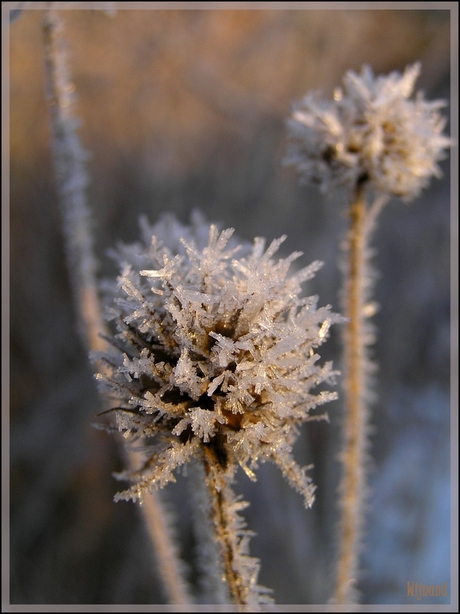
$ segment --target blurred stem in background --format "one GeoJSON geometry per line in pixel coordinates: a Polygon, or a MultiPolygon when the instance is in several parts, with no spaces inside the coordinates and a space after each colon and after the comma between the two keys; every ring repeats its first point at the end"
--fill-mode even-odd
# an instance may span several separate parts
{"type": "Polygon", "coordinates": [[[45,12],[43,28],[45,56],[46,90],[53,133],[53,144],[54,164],[67,253],[68,268],[71,278],[80,331],[85,347],[100,351],[106,342],[99,336],[105,327],[99,303],[96,275],[97,266],[95,257],[91,223],[91,214],[86,195],[86,191],[89,181],[85,165],[88,155],[83,148],[77,133],[80,123],[74,112],[74,97],[75,86],[70,77],[66,51],[66,42],[63,36],[64,24],[57,11],[49,8],[45,12]]]}
{"type": "Polygon", "coordinates": [[[345,604],[356,603],[358,599],[356,587],[361,550],[365,505],[368,494],[367,477],[369,461],[369,409],[373,394],[371,377],[375,369],[369,349],[376,339],[374,328],[369,320],[376,312],[376,305],[371,299],[376,276],[370,265],[372,254],[369,244],[378,214],[391,196],[408,201],[418,196],[432,178],[442,176],[438,161],[445,157],[445,149],[451,145],[451,140],[442,134],[447,120],[438,112],[445,104],[443,100],[427,101],[419,91],[411,101],[415,83],[421,71],[421,63],[417,62],[400,73],[396,71],[375,77],[369,65],[363,66],[360,74],[348,70],[343,79],[344,89],[335,88],[332,100],[320,100],[316,92],[312,92],[295,104],[288,126],[291,139],[285,163],[297,166],[304,182],[316,183],[325,192],[335,188],[343,189],[349,198],[349,232],[345,247],[343,302],[344,314],[348,320],[343,337],[344,386],[344,416],[342,453],[343,474],[340,485],[340,526],[334,603],[345,604]],[[369,205],[373,194],[376,199],[373,205],[369,205]]]}
{"type": "MultiPolygon", "coordinates": [[[[80,123],[75,113],[75,85],[71,80],[64,34],[64,23],[56,9],[51,6],[45,11],[43,25],[46,83],[46,92],[49,105],[53,135],[54,164],[66,246],[68,265],[83,345],[90,351],[101,351],[107,348],[107,343],[103,336],[106,330],[99,298],[96,276],[97,264],[94,252],[91,213],[86,194],[89,181],[86,166],[88,155],[83,148],[77,133],[80,123]]],[[[169,602],[175,604],[187,604],[191,602],[185,582],[182,578],[177,550],[172,538],[172,533],[158,493],[146,494],[141,509],[148,533],[154,547],[158,568],[169,602]]],[[[124,451],[131,466],[135,467],[140,463],[135,454],[124,451]]]]}

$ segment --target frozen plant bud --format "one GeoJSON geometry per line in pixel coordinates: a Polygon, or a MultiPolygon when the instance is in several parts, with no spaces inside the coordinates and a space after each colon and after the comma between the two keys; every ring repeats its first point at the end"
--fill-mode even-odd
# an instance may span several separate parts
{"type": "Polygon", "coordinates": [[[233,229],[221,231],[196,219],[194,227],[184,227],[172,218],[165,218],[154,227],[143,222],[144,243],[119,247],[117,254],[122,270],[117,285],[108,288],[110,301],[109,318],[114,321],[117,331],[112,340],[113,352],[97,355],[103,368],[97,376],[104,391],[113,399],[119,430],[147,455],[144,467],[136,474],[125,472],[119,476],[135,484],[117,497],[124,499],[142,499],[143,491],[161,487],[174,479],[173,470],[194,459],[211,458],[218,471],[231,480],[239,465],[254,480],[257,463],[270,460],[277,464],[292,486],[303,494],[307,506],[312,505],[314,488],[304,470],[295,463],[291,452],[300,424],[312,418],[310,410],[336,397],[334,392],[312,392],[320,383],[334,379],[331,363],[319,366],[316,350],[328,336],[329,324],[341,320],[327,307],[317,308],[317,297],[300,298],[301,284],[312,277],[320,266],[319,261],[289,275],[290,264],[302,254],[296,253],[284,259],[273,258],[284,238],[273,241],[267,250],[263,239],[257,238],[252,246],[232,244],[233,229]]]}
{"type": "Polygon", "coordinates": [[[348,70],[343,80],[345,90],[337,89],[334,93],[334,100],[321,100],[317,93],[311,93],[295,105],[292,115],[288,122],[288,133],[292,140],[284,164],[297,166],[303,181],[318,184],[323,192],[332,187],[348,187],[353,193],[359,185],[366,184],[377,194],[399,197],[408,201],[417,196],[428,184],[432,176],[440,177],[438,161],[444,158],[444,149],[450,146],[451,141],[442,134],[446,121],[438,111],[446,104],[440,100],[427,102],[420,91],[411,101],[415,82],[420,72],[420,62],[406,68],[403,74],[394,71],[387,76],[375,77],[368,66],[363,67],[360,75],[348,70]]]}

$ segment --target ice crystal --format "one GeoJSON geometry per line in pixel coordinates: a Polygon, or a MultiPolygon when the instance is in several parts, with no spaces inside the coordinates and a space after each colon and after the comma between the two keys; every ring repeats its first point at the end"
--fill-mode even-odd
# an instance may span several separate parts
{"type": "Polygon", "coordinates": [[[97,376],[103,389],[112,399],[119,429],[128,440],[144,451],[147,461],[138,473],[123,472],[119,477],[133,482],[132,487],[117,496],[123,499],[142,499],[142,492],[173,482],[175,469],[194,459],[211,459],[222,475],[231,480],[239,465],[254,480],[258,462],[269,460],[278,465],[289,483],[303,495],[307,506],[313,503],[314,487],[304,468],[297,465],[291,454],[300,424],[315,417],[309,411],[335,398],[336,392],[313,392],[320,383],[333,380],[335,374],[330,363],[319,365],[316,350],[327,338],[329,325],[339,319],[328,307],[317,307],[317,297],[301,298],[302,283],[314,276],[320,265],[319,261],[290,274],[291,265],[301,254],[297,252],[275,261],[274,256],[285,237],[272,242],[266,250],[264,239],[256,238],[253,245],[238,245],[233,238],[233,228],[222,231],[199,220],[191,227],[184,227],[172,218],[165,218],[152,228],[143,221],[144,242],[119,247],[116,253],[122,268],[118,283],[108,286],[109,301],[108,316],[116,328],[111,352],[97,355],[102,368],[97,376]]]}
{"type": "Polygon", "coordinates": [[[297,166],[303,181],[318,184],[324,192],[332,187],[345,186],[352,190],[365,181],[378,194],[400,197],[404,200],[410,200],[417,196],[428,184],[432,176],[440,177],[438,161],[444,158],[444,151],[452,142],[442,134],[446,121],[438,111],[446,104],[442,100],[426,101],[421,91],[411,100],[415,82],[420,72],[420,62],[405,68],[404,74],[395,71],[386,76],[375,77],[370,67],[364,66],[359,74],[349,70],[343,79],[344,90],[337,88],[334,93],[334,100],[322,100],[317,92],[310,93],[302,100],[294,104],[292,116],[288,121],[288,130],[291,141],[284,164],[297,166]]]}

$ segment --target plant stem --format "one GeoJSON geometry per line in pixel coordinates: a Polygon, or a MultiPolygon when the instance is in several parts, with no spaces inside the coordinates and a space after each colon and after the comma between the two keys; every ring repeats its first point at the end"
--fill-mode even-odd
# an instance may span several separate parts
{"type": "Polygon", "coordinates": [[[231,601],[227,590],[228,585],[224,580],[220,562],[220,550],[210,527],[211,508],[209,494],[205,476],[204,465],[198,462],[193,464],[190,471],[191,479],[188,481],[192,506],[193,526],[196,545],[196,562],[199,575],[200,603],[211,604],[227,604],[231,601]]]}
{"type": "MultiPolygon", "coordinates": [[[[94,351],[106,351],[108,344],[101,335],[106,332],[98,291],[90,208],[87,200],[86,191],[89,181],[86,169],[87,154],[81,144],[77,131],[79,124],[74,108],[74,95],[75,87],[70,78],[67,55],[63,36],[64,24],[57,10],[50,8],[45,11],[43,26],[46,84],[53,134],[54,159],[69,269],[82,339],[86,349],[94,351]]],[[[158,495],[154,493],[145,496],[145,502],[141,509],[158,563],[158,568],[171,604],[189,604],[191,600],[180,572],[180,564],[165,511],[158,495]]],[[[134,452],[127,452],[129,465],[136,466],[137,457],[134,452]]]]}
{"type": "Polygon", "coordinates": [[[54,162],[60,203],[62,213],[68,263],[80,325],[80,330],[85,347],[98,350],[102,349],[105,343],[98,334],[105,329],[99,303],[96,279],[96,266],[91,225],[91,214],[86,195],[86,191],[89,181],[85,165],[88,156],[81,144],[80,139],[76,131],[80,124],[74,112],[74,93],[75,87],[70,78],[64,40],[62,36],[64,25],[57,11],[50,9],[45,11],[43,27],[45,58],[46,87],[53,133],[54,162]]]}
{"type": "Polygon", "coordinates": [[[355,587],[362,533],[363,505],[366,495],[366,465],[368,418],[368,410],[366,405],[367,375],[369,368],[367,352],[367,333],[365,321],[366,284],[370,283],[367,277],[367,262],[366,204],[363,188],[356,192],[356,197],[350,208],[350,225],[348,247],[348,263],[345,287],[345,315],[348,319],[344,335],[345,403],[344,444],[341,458],[343,465],[343,473],[341,485],[341,519],[339,552],[334,602],[339,604],[354,603],[356,595],[355,587]]]}
{"type": "MultiPolygon", "coordinates": [[[[141,510],[149,537],[154,548],[158,568],[169,604],[186,605],[192,602],[187,585],[183,579],[182,566],[173,537],[173,532],[170,521],[158,493],[153,492],[145,493],[142,498],[141,510]]],[[[131,453],[131,457],[128,459],[131,466],[135,466],[135,453],[131,453]]]]}
{"type": "Polygon", "coordinates": [[[241,556],[239,545],[241,537],[237,535],[235,524],[237,517],[235,512],[231,510],[231,503],[235,500],[235,496],[225,476],[211,453],[205,455],[204,464],[210,501],[211,521],[213,526],[215,539],[220,551],[222,569],[233,604],[237,606],[249,606],[250,588],[250,579],[247,575],[243,575],[237,563],[241,556]]]}

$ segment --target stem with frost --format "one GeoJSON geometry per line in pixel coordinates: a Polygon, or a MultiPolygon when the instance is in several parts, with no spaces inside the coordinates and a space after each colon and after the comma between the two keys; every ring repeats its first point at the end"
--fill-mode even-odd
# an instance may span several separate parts
{"type": "Polygon", "coordinates": [[[344,314],[348,320],[344,332],[344,388],[345,396],[344,437],[341,459],[344,468],[340,486],[341,504],[341,514],[335,591],[333,602],[341,604],[356,602],[356,585],[362,541],[364,508],[367,496],[367,472],[369,441],[369,403],[371,396],[370,376],[376,367],[369,357],[369,348],[375,340],[369,318],[375,313],[375,304],[370,301],[374,278],[370,264],[371,252],[369,248],[369,240],[379,213],[388,198],[378,199],[371,208],[367,208],[364,185],[356,190],[355,197],[349,209],[350,219],[344,292],[344,314]]]}
{"type": "MultiPolygon", "coordinates": [[[[51,8],[45,11],[43,27],[45,58],[46,90],[49,106],[53,135],[54,162],[60,206],[62,211],[64,235],[75,303],[77,307],[80,332],[84,345],[88,350],[99,351],[107,349],[107,343],[101,334],[105,333],[105,325],[102,314],[96,277],[96,262],[91,224],[91,211],[87,200],[86,191],[89,182],[86,166],[87,154],[82,146],[77,132],[79,121],[74,111],[75,85],[71,82],[66,49],[66,42],[63,36],[64,24],[57,10],[51,8]]],[[[179,604],[189,604],[190,600],[186,586],[181,576],[177,552],[160,498],[156,493],[144,497],[144,503],[141,508],[149,536],[153,544],[160,574],[170,603],[179,604]]],[[[130,464],[134,466],[136,459],[134,454],[130,453],[130,464]]]]}
{"type": "Polygon", "coordinates": [[[242,561],[245,557],[242,547],[243,537],[237,533],[235,524],[239,521],[242,528],[242,520],[233,509],[236,499],[227,479],[216,461],[213,454],[210,450],[205,456],[204,464],[210,502],[211,521],[214,532],[214,537],[219,549],[223,574],[233,604],[237,606],[258,605],[251,601],[251,579],[250,574],[242,573],[242,561]]]}

